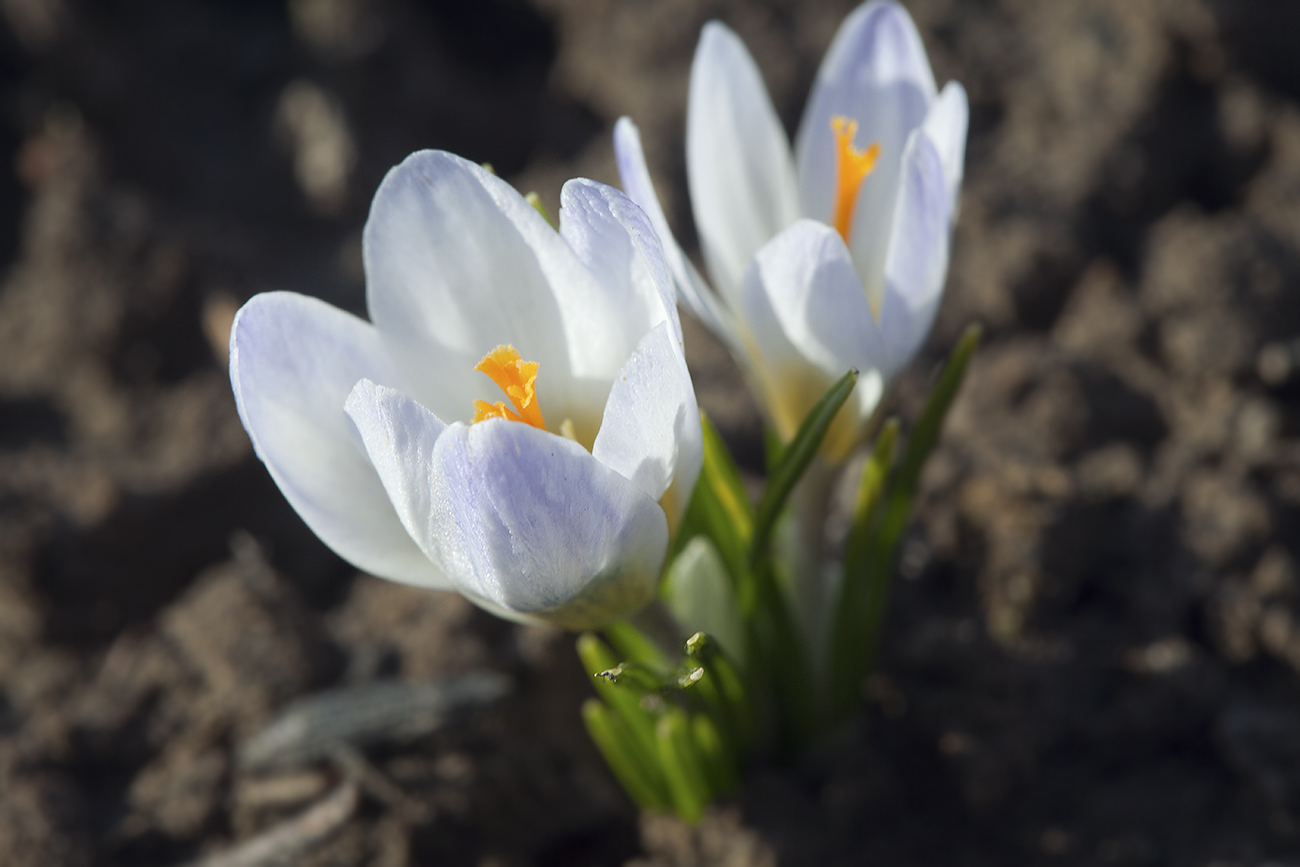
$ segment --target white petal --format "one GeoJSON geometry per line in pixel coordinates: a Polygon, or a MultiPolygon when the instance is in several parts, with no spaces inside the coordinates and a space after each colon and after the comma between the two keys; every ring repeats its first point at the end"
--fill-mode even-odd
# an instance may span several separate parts
{"type": "Polygon", "coordinates": [[[742,667],[747,663],[747,639],[732,584],[720,554],[707,536],[695,536],[685,547],[669,567],[664,586],[664,595],[668,608],[685,633],[704,632],[716,640],[730,659],[742,667]]]}
{"type": "Polygon", "coordinates": [[[923,130],[917,130],[909,141],[904,159],[903,176],[886,266],[886,291],[881,313],[881,330],[885,337],[888,361],[886,375],[890,378],[909,362],[928,334],[941,296],[947,271],[951,231],[951,205],[942,162],[937,148],[923,130]]]}
{"type": "Polygon", "coordinates": [[[788,138],[775,112],[758,69],[742,41],[724,25],[713,21],[704,26],[692,66],[686,130],[688,179],[694,215],[703,253],[717,289],[734,306],[741,277],[757,249],[799,216],[794,169],[788,138]]]}
{"type": "MultiPolygon", "coordinates": [[[[743,284],[744,317],[759,357],[766,404],[780,435],[789,440],[809,410],[831,384],[852,367],[862,374],[855,390],[856,418],[862,421],[874,408],[883,389],[879,372],[885,360],[884,339],[870,309],[844,243],[836,231],[817,221],[800,220],[759,250],[743,284]]],[[[828,436],[828,448],[839,455],[851,447],[857,429],[851,423],[828,436]]]]}
{"type": "Polygon", "coordinates": [[[903,149],[909,133],[923,122],[937,89],[919,34],[906,10],[894,3],[871,2],[859,7],[842,24],[821,66],[800,127],[796,146],[801,212],[810,218],[829,222],[836,191],[836,146],[831,127],[831,117],[844,115],[859,122],[856,143],[860,148],[879,142],[881,152],[871,175],[862,183],[855,208],[850,245],[855,265],[870,299],[877,305],[883,293],[883,262],[888,243],[903,149]]]}
{"type": "Polygon", "coordinates": [[[702,464],[702,434],[698,407],[688,370],[666,322],[647,334],[615,379],[592,452],[597,460],[621,474],[654,500],[661,502],[673,528],[684,513],[702,464]]]}
{"type": "Polygon", "coordinates": [[[239,311],[231,331],[230,374],[239,413],[258,454],[291,505],[318,536],[339,555],[362,570],[400,582],[431,587],[450,586],[440,571],[424,556],[399,521],[343,407],[354,382],[363,377],[397,385],[400,380],[377,332],[368,323],[318,300],[292,293],[278,292],[255,296],[239,311]]]}
{"type": "MultiPolygon", "coordinates": [[[[541,363],[543,372],[569,367],[560,313],[546,276],[519,224],[528,222],[526,215],[509,211],[531,210],[522,200],[511,210],[511,197],[495,187],[502,182],[475,165],[445,152],[424,151],[415,153],[388,172],[374,198],[362,238],[369,313],[407,375],[414,396],[440,416],[451,420],[470,416],[474,398],[497,400],[492,383],[471,369],[489,351],[499,344],[513,343],[525,359],[541,363]]],[[[535,210],[531,216],[554,235],[535,210]]]]}
{"type": "Polygon", "coordinates": [[[416,152],[388,173],[376,194],[365,229],[363,248],[370,315],[401,363],[416,397],[443,419],[469,418],[473,399],[500,400],[496,386],[471,368],[489,351],[499,344],[512,344],[526,360],[539,362],[538,394],[543,410],[564,417],[590,417],[593,426],[603,407],[604,392],[581,388],[581,379],[608,379],[627,356],[616,335],[620,313],[570,247],[511,186],[477,165],[442,151],[416,152]]]}
{"type": "Polygon", "coordinates": [[[658,235],[644,211],[620,191],[591,180],[579,178],[566,182],[561,192],[560,233],[606,294],[614,317],[622,327],[622,359],[631,353],[643,335],[662,322],[668,322],[677,340],[681,342],[681,328],[676,309],[675,294],[658,235]]]}
{"type": "Polygon", "coordinates": [[[431,559],[441,563],[461,593],[496,613],[583,628],[606,624],[644,604],[652,595],[668,540],[662,509],[623,478],[602,465],[577,444],[521,423],[495,419],[469,426],[457,423],[449,427],[401,392],[363,381],[353,390],[347,406],[400,517],[431,559]]]}
{"type": "Polygon", "coordinates": [[[950,198],[952,219],[956,221],[959,204],[960,189],[963,177],[966,141],[969,118],[969,110],[966,92],[960,83],[953,81],[947,84],[933,103],[922,127],[936,147],[944,170],[944,176],[950,198]]]}
{"type": "MultiPolygon", "coordinates": [[[[446,427],[442,421],[399,390],[388,388],[364,379],[356,384],[346,402],[346,411],[353,421],[390,501],[408,535],[418,540],[426,562],[437,553],[429,545],[429,522],[433,507],[431,499],[434,488],[432,483],[433,449],[438,437],[446,427]]],[[[444,577],[444,587],[458,591],[495,615],[508,619],[527,622],[531,620],[492,601],[470,593],[444,577]]]]}
{"type": "Polygon", "coordinates": [[[673,277],[678,299],[702,322],[739,355],[743,353],[737,334],[733,314],[720,301],[684,253],[671,232],[649,175],[638,129],[628,117],[621,117],[616,124],[614,132],[614,149],[621,181],[628,196],[645,212],[660,239],[666,260],[673,277]]]}
{"type": "Polygon", "coordinates": [[[578,444],[522,423],[494,418],[471,426],[451,424],[438,439],[433,452],[432,488],[425,544],[461,591],[521,615],[578,629],[604,626],[642,606],[653,597],[666,550],[668,531],[664,513],[657,503],[616,472],[603,465],[578,444]]]}
{"type": "Polygon", "coordinates": [[[345,410],[359,433],[371,462],[402,525],[427,555],[432,554],[427,545],[427,521],[433,507],[430,502],[433,447],[446,425],[431,412],[398,390],[378,385],[368,379],[362,379],[354,386],[345,403],[345,410]]]}

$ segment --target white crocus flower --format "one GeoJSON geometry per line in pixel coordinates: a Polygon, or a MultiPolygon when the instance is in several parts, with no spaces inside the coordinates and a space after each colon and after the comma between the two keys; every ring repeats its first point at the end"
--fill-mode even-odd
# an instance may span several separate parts
{"type": "Polygon", "coordinates": [[[660,243],[644,213],[617,190],[583,179],[564,185],[558,233],[506,183],[472,163],[442,151],[416,152],[389,173],[376,194],[363,237],[370,323],[307,296],[280,291],[256,296],[239,311],[231,335],[230,372],[239,413],[258,453],[289,502],[323,541],[356,567],[399,582],[456,590],[495,614],[580,628],[604,625],[639,608],[654,596],[673,523],[681,516],[700,470],[702,450],[699,419],[660,243]]]}
{"type": "Polygon", "coordinates": [[[712,287],[708,286],[672,238],[649,177],[636,127],[625,117],[615,127],[615,148],[622,182],[630,197],[645,209],[661,235],[681,301],[732,348],[756,386],[772,425],[788,440],[823,391],[851,366],[862,371],[852,408],[832,432],[826,450],[839,457],[853,445],[887,383],[910,361],[929,331],[942,292],[962,175],[968,117],[966,93],[955,81],[938,92],[919,34],[904,8],[892,2],[870,2],[856,9],[843,23],[821,65],[792,151],[752,58],[734,32],[716,21],[704,27],[692,67],[687,124],[687,163],[692,209],[712,287]]]}

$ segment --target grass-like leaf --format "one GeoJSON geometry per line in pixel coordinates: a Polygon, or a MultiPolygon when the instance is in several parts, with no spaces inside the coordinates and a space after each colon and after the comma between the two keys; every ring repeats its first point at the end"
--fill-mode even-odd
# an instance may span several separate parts
{"type": "MultiPolygon", "coordinates": [[[[937,443],[945,419],[982,335],[979,325],[968,326],[936,380],[926,405],[908,439],[903,456],[879,502],[867,510],[863,527],[854,526],[853,533],[864,534],[855,544],[852,536],[845,560],[844,592],[836,618],[833,700],[837,715],[849,711],[856,704],[858,687],[873,663],[881,627],[888,604],[889,588],[897,545],[907,525],[924,465],[937,443]]],[[[886,434],[882,432],[873,461],[885,446],[892,450],[892,443],[882,443],[886,434]]],[[[866,490],[859,498],[859,506],[878,496],[866,490]]]]}
{"type": "Polygon", "coordinates": [[[703,440],[703,462],[700,476],[670,554],[674,560],[693,536],[702,535],[708,537],[714,544],[726,565],[732,581],[738,584],[745,572],[754,526],[754,510],[733,459],[723,440],[705,414],[701,412],[703,440]]]}
{"type": "Polygon", "coordinates": [[[577,641],[578,654],[598,695],[626,725],[629,736],[627,740],[629,753],[638,766],[654,771],[658,764],[657,755],[658,750],[654,717],[640,705],[646,690],[632,688],[627,684],[619,684],[598,674],[618,668],[620,661],[611,648],[592,633],[584,633],[577,641]]]}
{"type": "Polygon", "coordinates": [[[838,412],[851,394],[859,375],[857,369],[851,369],[831,386],[808,413],[791,442],[783,449],[779,465],[769,478],[757,512],[748,560],[749,567],[738,593],[739,606],[751,629],[750,654],[760,669],[769,673],[776,694],[781,726],[787,746],[793,747],[811,734],[816,718],[810,675],[801,637],[774,576],[770,545],[773,528],[792,491],[816,455],[838,412]]]}
{"type": "Polygon", "coordinates": [[[640,664],[653,671],[666,672],[672,667],[672,663],[662,649],[640,630],[627,621],[620,621],[611,625],[604,630],[605,637],[622,657],[640,664]]]}
{"type": "Polygon", "coordinates": [[[871,639],[863,627],[871,606],[869,598],[873,590],[878,590],[881,582],[872,582],[868,573],[867,561],[874,530],[878,529],[885,486],[893,466],[899,430],[899,421],[892,417],[884,425],[863,468],[855,500],[854,514],[843,558],[843,576],[838,600],[833,609],[831,651],[831,711],[836,718],[857,706],[859,685],[864,672],[859,669],[867,654],[871,639]]]}
{"type": "Polygon", "coordinates": [[[670,809],[672,805],[667,794],[667,785],[657,767],[645,767],[627,723],[598,699],[590,698],[582,706],[583,720],[592,739],[619,781],[638,806],[643,809],[670,809]]]}
{"type": "Polygon", "coordinates": [[[670,791],[674,809],[683,820],[693,824],[699,821],[714,794],[704,769],[687,714],[679,708],[669,707],[658,719],[656,729],[660,763],[670,791]]]}
{"type": "Polygon", "coordinates": [[[749,557],[751,568],[769,555],[770,538],[777,519],[791,492],[817,453],[839,410],[847,400],[856,384],[859,374],[856,369],[851,369],[834,383],[808,413],[792,441],[783,450],[779,465],[769,478],[757,512],[749,557]]]}
{"type": "Polygon", "coordinates": [[[696,713],[690,716],[691,734],[699,757],[704,775],[713,794],[723,794],[733,789],[739,781],[736,771],[736,760],[733,748],[721,734],[710,716],[696,713]]]}
{"type": "Polygon", "coordinates": [[[747,749],[754,742],[753,718],[744,683],[739,673],[719,644],[710,636],[704,633],[696,633],[685,643],[685,652],[688,659],[702,667],[706,674],[698,686],[706,704],[713,712],[721,732],[737,752],[747,749]]]}

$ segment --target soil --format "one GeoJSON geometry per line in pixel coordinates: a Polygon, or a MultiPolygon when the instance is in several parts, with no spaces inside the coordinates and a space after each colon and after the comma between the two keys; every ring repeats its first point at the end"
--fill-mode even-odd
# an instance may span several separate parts
{"type": "MultiPolygon", "coordinates": [[[[820,56],[852,2],[412,0],[2,0],[0,30],[0,860],[4,865],[171,865],[219,855],[326,802],[346,805],[323,841],[284,855],[300,865],[790,865],[909,864],[1300,865],[1300,315],[1300,8],[1287,0],[916,0],[910,3],[940,81],[962,80],[973,108],[965,188],[944,307],[927,349],[896,390],[900,414],[914,418],[933,369],[968,321],[983,322],[987,335],[926,477],[917,520],[904,548],[879,671],[868,683],[869,714],[793,767],[758,763],[740,795],[713,808],[700,827],[634,811],[586,740],[577,711],[587,689],[568,634],[501,623],[458,599],[361,576],[314,540],[253,456],[230,397],[223,346],[235,307],[257,291],[291,288],[361,312],[360,228],[377,181],[410,150],[438,146],[484,162],[555,209],[562,180],[579,174],[615,183],[609,131],[621,113],[636,118],[678,237],[693,247],[682,143],[689,64],[703,22],[727,20],[756,55],[783,121],[794,130],[820,56]],[[486,668],[511,676],[513,695],[459,723],[365,753],[381,785],[340,801],[328,764],[267,778],[239,765],[236,748],[296,697],[383,677],[419,681],[486,668]]],[[[689,325],[688,346],[701,400],[751,471],[761,462],[758,419],[722,349],[689,325]]]]}

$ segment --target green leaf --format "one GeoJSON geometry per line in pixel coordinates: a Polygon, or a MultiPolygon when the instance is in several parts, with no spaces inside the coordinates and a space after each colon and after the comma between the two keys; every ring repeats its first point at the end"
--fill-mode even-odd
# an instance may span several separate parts
{"type": "Polygon", "coordinates": [[[860,583],[866,589],[851,605],[843,604],[837,631],[846,637],[846,645],[835,660],[834,677],[840,685],[837,690],[838,710],[842,713],[848,711],[861,681],[870,670],[888,602],[889,586],[897,545],[906,527],[925,463],[937,443],[945,418],[959,390],[969,362],[980,342],[981,330],[977,324],[966,329],[937,378],[925,407],[910,435],[901,461],[883,498],[875,510],[879,513],[870,526],[861,554],[852,553],[857,575],[845,574],[845,587],[860,583]],[[848,646],[849,637],[856,633],[856,647],[848,646]]]}
{"type": "Polygon", "coordinates": [[[642,766],[654,768],[658,763],[656,757],[658,751],[654,716],[641,705],[646,691],[625,683],[621,684],[600,675],[618,668],[620,661],[611,648],[593,634],[585,633],[578,638],[577,645],[578,654],[598,695],[626,724],[633,742],[636,756],[642,766]]]}
{"type": "Polygon", "coordinates": [[[739,472],[724,442],[705,414],[701,412],[703,443],[703,462],[700,476],[670,554],[675,559],[694,536],[703,535],[712,541],[726,564],[733,582],[739,583],[745,570],[749,547],[753,532],[754,512],[739,472]]]}
{"type": "Polygon", "coordinates": [[[693,714],[690,718],[691,732],[704,775],[713,795],[723,794],[732,790],[739,783],[735,765],[735,756],[711,718],[704,714],[693,714]]]}
{"type": "Polygon", "coordinates": [[[788,747],[803,741],[813,730],[816,710],[813,706],[810,676],[799,633],[774,576],[770,545],[773,528],[795,486],[815,457],[838,412],[851,394],[859,375],[857,369],[851,369],[831,386],[812,408],[783,452],[780,464],[770,476],[758,509],[747,559],[749,568],[739,589],[738,598],[741,611],[751,628],[750,654],[759,669],[770,673],[777,696],[777,705],[788,747]]]}
{"type": "Polygon", "coordinates": [[[611,770],[637,806],[643,809],[669,809],[671,805],[667,790],[667,782],[656,767],[645,767],[627,724],[598,699],[589,697],[582,706],[582,716],[590,736],[605,759],[611,770]]]}
{"type": "Polygon", "coordinates": [[[710,636],[702,632],[695,634],[688,639],[685,646],[686,655],[704,667],[714,676],[722,693],[732,705],[743,708],[747,702],[743,681],[735,668],[719,644],[710,636]]]}
{"type": "Polygon", "coordinates": [[[871,456],[864,465],[854,505],[854,515],[851,534],[856,534],[861,543],[865,543],[869,520],[881,499],[895,456],[900,424],[898,418],[890,418],[885,423],[876,439],[871,456]]]}
{"type": "Polygon", "coordinates": [[[982,329],[977,325],[971,325],[966,329],[939,375],[920,418],[909,436],[908,441],[895,483],[891,488],[885,530],[892,530],[895,540],[905,524],[926,461],[936,445],[948,412],[962,384],[968,364],[981,341],[982,329]]]}
{"type": "Polygon", "coordinates": [[[865,658],[871,639],[863,625],[867,620],[873,586],[869,580],[867,558],[873,531],[879,527],[880,504],[894,460],[899,430],[899,421],[892,417],[884,425],[863,468],[855,500],[854,514],[842,561],[843,575],[839,597],[832,610],[831,668],[832,712],[837,717],[851,710],[858,702],[858,687],[864,672],[859,670],[860,661],[865,658]]]}
{"type": "Polygon", "coordinates": [[[773,475],[783,459],[785,451],[785,446],[777,432],[768,426],[764,426],[763,432],[764,440],[765,467],[768,476],[773,475]]]}
{"type": "Polygon", "coordinates": [[[693,824],[698,823],[712,797],[711,788],[706,777],[686,713],[679,708],[669,706],[658,720],[656,731],[660,762],[672,799],[674,809],[683,820],[693,824]]]}
{"type": "Polygon", "coordinates": [[[701,419],[704,453],[704,464],[708,469],[711,487],[717,492],[719,501],[726,512],[731,523],[741,537],[747,542],[753,533],[754,509],[737,467],[721,436],[706,415],[701,411],[701,419]]]}
{"type": "Polygon", "coordinates": [[[785,448],[779,465],[769,478],[757,512],[749,554],[749,562],[752,569],[760,559],[767,559],[772,530],[790,493],[816,455],[838,412],[851,394],[859,375],[857,369],[851,369],[834,383],[808,413],[790,444],[785,448]]]}
{"type": "Polygon", "coordinates": [[[642,695],[653,694],[662,696],[689,686],[698,676],[691,678],[691,672],[684,672],[667,678],[660,672],[646,667],[634,661],[624,661],[612,667],[593,673],[595,678],[642,695]]]}
{"type": "Polygon", "coordinates": [[[704,632],[698,632],[687,640],[685,647],[687,658],[703,668],[705,675],[698,688],[714,716],[725,739],[732,744],[737,752],[745,749],[753,742],[753,719],[743,680],[718,642],[704,632]]]}
{"type": "MultiPolygon", "coordinates": [[[[616,646],[612,649],[601,643],[584,642],[579,649],[585,663],[608,666],[591,673],[599,689],[608,689],[603,684],[612,685],[625,692],[633,692],[640,696],[653,695],[666,698],[695,686],[706,674],[701,666],[691,661],[684,665],[671,663],[663,652],[630,623],[621,622],[607,628],[607,635],[616,646]],[[615,663],[616,653],[632,658],[615,663]]],[[[640,704],[644,707],[646,703],[641,699],[640,704]]]]}
{"type": "Polygon", "coordinates": [[[762,564],[756,571],[754,585],[760,593],[751,621],[751,656],[756,659],[755,665],[770,677],[770,684],[775,693],[782,750],[790,756],[812,734],[816,726],[816,710],[813,701],[811,676],[801,637],[766,564],[762,564]]]}
{"type": "Polygon", "coordinates": [[[636,662],[653,671],[666,672],[672,668],[672,663],[662,649],[642,632],[627,621],[619,621],[604,630],[605,636],[618,652],[625,658],[636,662]]]}

